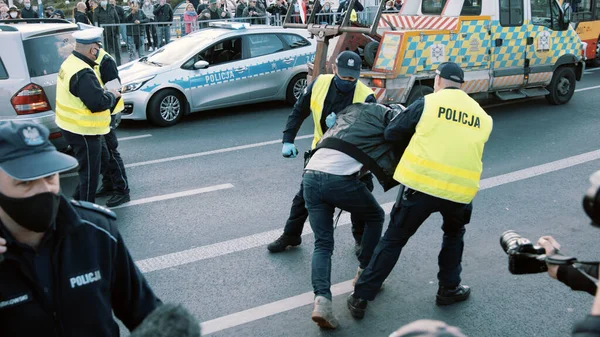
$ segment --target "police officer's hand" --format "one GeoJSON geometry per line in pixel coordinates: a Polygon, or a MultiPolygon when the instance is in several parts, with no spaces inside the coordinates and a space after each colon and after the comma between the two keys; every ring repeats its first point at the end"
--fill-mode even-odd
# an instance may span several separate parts
{"type": "Polygon", "coordinates": [[[115,98],[115,99],[119,99],[121,97],[121,93],[119,91],[112,89],[108,91],[113,94],[115,98]]]}
{"type": "Polygon", "coordinates": [[[282,153],[283,157],[288,158],[294,158],[297,156],[298,152],[298,150],[293,143],[283,143],[282,153]]]}
{"type": "Polygon", "coordinates": [[[335,124],[336,120],[336,114],[333,112],[326,117],[326,124],[328,128],[330,128],[335,124]]]}
{"type": "Polygon", "coordinates": [[[0,237],[0,254],[2,254],[6,252],[7,250],[6,244],[6,240],[0,237]]]}
{"type": "MultiPolygon", "coordinates": [[[[560,249],[560,245],[553,237],[549,236],[543,236],[538,240],[537,244],[545,249],[547,257],[556,254],[559,249],[560,249]]],[[[557,273],[559,266],[547,263],[548,273],[552,278],[557,279],[557,273]]]]}

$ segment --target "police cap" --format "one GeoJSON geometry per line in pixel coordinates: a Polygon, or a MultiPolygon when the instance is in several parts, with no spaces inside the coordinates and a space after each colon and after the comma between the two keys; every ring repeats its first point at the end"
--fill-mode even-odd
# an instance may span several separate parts
{"type": "Polygon", "coordinates": [[[77,31],[72,34],[73,38],[75,38],[76,42],[80,44],[84,44],[84,45],[96,43],[101,44],[102,38],[103,28],[92,28],[90,29],[86,29],[77,31]]]}
{"type": "Polygon", "coordinates": [[[49,132],[47,128],[39,124],[28,122],[2,121],[0,124],[0,169],[13,178],[22,181],[31,181],[75,168],[78,164],[77,160],[70,156],[58,152],[49,140],[49,132]]]}
{"type": "Polygon", "coordinates": [[[439,65],[436,71],[436,74],[445,79],[455,82],[460,83],[464,83],[464,73],[462,69],[461,69],[459,65],[453,62],[444,62],[439,65]]]}

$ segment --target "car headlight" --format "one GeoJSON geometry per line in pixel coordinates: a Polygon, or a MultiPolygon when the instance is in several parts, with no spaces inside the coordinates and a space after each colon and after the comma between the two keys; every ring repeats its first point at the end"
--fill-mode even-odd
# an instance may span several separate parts
{"type": "Polygon", "coordinates": [[[121,93],[131,92],[135,91],[139,89],[147,82],[154,78],[157,75],[153,75],[151,76],[145,77],[134,81],[129,83],[123,84],[121,89],[121,93]]]}

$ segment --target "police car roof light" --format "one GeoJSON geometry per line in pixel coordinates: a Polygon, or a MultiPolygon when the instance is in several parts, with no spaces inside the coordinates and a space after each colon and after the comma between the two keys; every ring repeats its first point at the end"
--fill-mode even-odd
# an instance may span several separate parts
{"type": "Polygon", "coordinates": [[[209,22],[209,27],[221,28],[232,29],[237,29],[235,30],[241,29],[245,29],[251,25],[247,23],[235,22],[211,22],[210,24],[209,22]]]}

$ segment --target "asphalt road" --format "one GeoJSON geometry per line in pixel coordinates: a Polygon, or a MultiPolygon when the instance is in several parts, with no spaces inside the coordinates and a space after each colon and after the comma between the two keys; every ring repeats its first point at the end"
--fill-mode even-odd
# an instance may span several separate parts
{"type": "MultiPolygon", "coordinates": [[[[312,295],[310,264],[314,239],[307,225],[301,246],[276,255],[267,253],[266,244],[279,235],[287,218],[291,201],[301,182],[302,158],[286,159],[281,156],[280,138],[290,107],[277,103],[262,104],[193,115],[172,128],[155,128],[144,122],[125,121],[118,131],[122,156],[127,165],[133,205],[116,209],[120,229],[133,256],[160,298],[166,302],[183,303],[203,324],[203,329],[211,336],[387,336],[402,325],[421,318],[439,319],[460,327],[469,336],[568,336],[574,323],[588,314],[593,298],[587,294],[574,292],[545,274],[515,276],[508,272],[507,259],[498,242],[502,231],[513,229],[533,240],[550,233],[562,244],[563,252],[584,259],[597,259],[600,255],[600,230],[592,227],[581,206],[581,199],[588,186],[588,176],[599,168],[599,162],[600,126],[600,71],[590,71],[578,85],[578,89],[595,88],[577,92],[569,105],[551,106],[542,99],[507,104],[486,109],[494,119],[494,129],[485,151],[482,190],[475,199],[472,221],[467,227],[463,267],[463,283],[472,286],[472,297],[466,302],[448,307],[435,306],[437,259],[442,237],[440,216],[432,216],[408,243],[383,292],[370,305],[363,321],[353,320],[346,308],[345,300],[357,267],[348,220],[342,219],[336,233],[336,248],[333,258],[332,283],[336,285],[334,309],[341,324],[337,331],[322,331],[310,320],[312,295]]],[[[398,189],[384,193],[378,185],[374,193],[388,214],[398,189]]],[[[77,180],[68,176],[61,179],[65,193],[71,193],[77,180]]],[[[310,146],[310,136],[295,141],[301,152],[310,146]]],[[[311,135],[312,121],[307,119],[298,136],[311,135]]]]}

